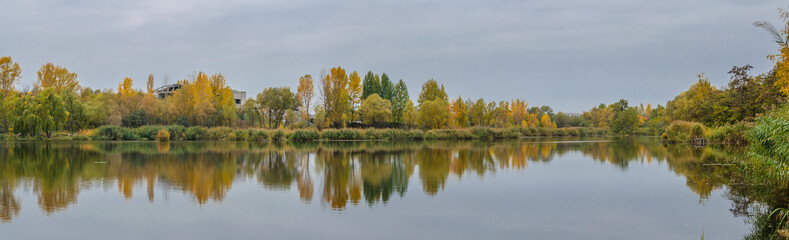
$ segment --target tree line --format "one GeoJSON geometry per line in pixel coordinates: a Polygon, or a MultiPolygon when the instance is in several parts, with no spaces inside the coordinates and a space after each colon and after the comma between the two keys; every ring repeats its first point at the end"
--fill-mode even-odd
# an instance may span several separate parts
{"type": "Polygon", "coordinates": [[[437,129],[480,126],[493,127],[526,127],[557,128],[552,108],[545,106],[528,108],[528,103],[520,99],[488,102],[481,98],[475,101],[460,97],[450,100],[443,85],[432,79],[424,83],[416,103],[410,99],[407,86],[403,80],[393,81],[386,73],[378,74],[369,71],[363,76],[356,71],[350,73],[341,67],[332,68],[320,74],[319,82],[315,83],[311,75],[301,76],[295,93],[288,87],[269,87],[237,107],[233,94],[225,76],[220,73],[210,74],[197,72],[177,82],[181,87],[162,98],[157,96],[153,74],[148,76],[145,90],[133,89],[134,79],[127,77],[119,82],[117,89],[93,89],[79,85],[78,75],[59,65],[47,62],[37,71],[37,78],[32,89],[17,90],[15,86],[22,80],[20,66],[9,57],[1,57],[0,62],[0,105],[4,110],[0,115],[0,132],[17,134],[23,136],[51,136],[54,132],[63,131],[75,132],[107,125],[129,127],[148,125],[218,126],[271,128],[288,127],[294,128],[315,127],[320,128],[375,127],[437,129]]]}

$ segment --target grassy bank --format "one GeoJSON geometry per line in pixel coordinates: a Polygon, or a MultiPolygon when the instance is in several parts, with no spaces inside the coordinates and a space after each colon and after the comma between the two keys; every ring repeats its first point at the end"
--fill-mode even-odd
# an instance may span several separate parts
{"type": "Polygon", "coordinates": [[[698,122],[680,121],[673,121],[666,129],[666,130],[660,137],[667,143],[689,143],[696,139],[704,139],[707,143],[720,144],[734,146],[745,146],[749,144],[749,140],[746,135],[753,127],[754,123],[743,122],[734,124],[730,124],[709,128],[698,122]]]}
{"type": "MultiPolygon", "coordinates": [[[[413,129],[409,130],[403,129],[325,129],[321,131],[314,129],[298,129],[294,130],[280,129],[235,128],[221,127],[210,128],[200,127],[186,127],[178,125],[168,126],[145,126],[137,128],[127,128],[115,126],[105,126],[95,129],[82,131],[68,136],[64,134],[59,135],[57,139],[69,140],[124,141],[183,141],[206,140],[241,141],[303,142],[308,141],[349,141],[372,140],[400,141],[407,140],[455,140],[478,139],[510,139],[526,137],[574,136],[599,136],[608,135],[609,131],[604,128],[560,128],[556,129],[544,128],[496,128],[478,127],[468,128],[423,130],[413,129]]],[[[2,138],[8,140],[21,140],[13,135],[3,135],[2,138]]]]}

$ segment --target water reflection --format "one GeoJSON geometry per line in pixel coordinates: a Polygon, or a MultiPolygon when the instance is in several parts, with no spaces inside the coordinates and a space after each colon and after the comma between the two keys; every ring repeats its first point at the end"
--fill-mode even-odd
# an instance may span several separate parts
{"type": "Polygon", "coordinates": [[[183,192],[200,205],[210,201],[221,202],[236,180],[254,179],[266,189],[274,191],[295,189],[303,202],[312,202],[315,192],[320,191],[320,202],[336,210],[342,210],[351,205],[366,204],[370,206],[385,204],[394,197],[402,197],[407,194],[409,181],[418,180],[421,184],[421,191],[429,195],[440,194],[450,177],[462,178],[471,175],[484,177],[502,170],[526,171],[530,163],[551,161],[556,156],[579,153],[588,158],[626,170],[632,163],[647,164],[666,163],[671,171],[686,178],[688,188],[699,195],[700,200],[708,198],[710,193],[728,183],[730,175],[726,162],[732,157],[730,150],[715,148],[694,148],[687,146],[664,146],[653,139],[641,138],[629,138],[594,141],[568,142],[588,139],[526,139],[515,141],[489,142],[329,142],[280,145],[248,142],[184,142],[162,143],[143,142],[123,143],[94,142],[74,143],[61,142],[27,143],[11,143],[0,147],[0,220],[10,222],[18,215],[21,208],[19,198],[15,196],[21,189],[30,190],[38,196],[38,205],[44,213],[51,214],[75,204],[81,189],[100,187],[117,186],[119,194],[130,200],[135,194],[145,194],[150,202],[156,201],[158,189],[183,192]],[[135,193],[140,186],[145,186],[146,193],[135,193]]]}

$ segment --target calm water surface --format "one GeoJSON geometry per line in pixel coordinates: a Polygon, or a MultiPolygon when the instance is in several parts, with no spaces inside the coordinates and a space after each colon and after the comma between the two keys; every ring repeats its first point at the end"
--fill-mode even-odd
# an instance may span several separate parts
{"type": "Polygon", "coordinates": [[[663,146],[654,138],[603,138],[595,139],[563,138],[544,138],[489,142],[331,142],[283,145],[245,142],[180,142],[166,143],[144,142],[27,142],[7,143],[0,146],[0,239],[396,239],[694,239],[742,239],[751,229],[742,201],[728,191],[731,151],[726,149],[663,146]]]}

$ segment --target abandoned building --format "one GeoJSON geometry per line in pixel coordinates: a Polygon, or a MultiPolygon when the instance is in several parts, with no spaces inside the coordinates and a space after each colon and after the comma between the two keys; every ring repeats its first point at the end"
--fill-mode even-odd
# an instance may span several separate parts
{"type": "MultiPolygon", "coordinates": [[[[181,84],[171,84],[159,87],[154,90],[155,94],[158,99],[164,99],[172,95],[177,90],[181,89],[181,84]]],[[[246,100],[246,92],[242,91],[232,90],[235,103],[238,109],[242,106],[246,100]]]]}

